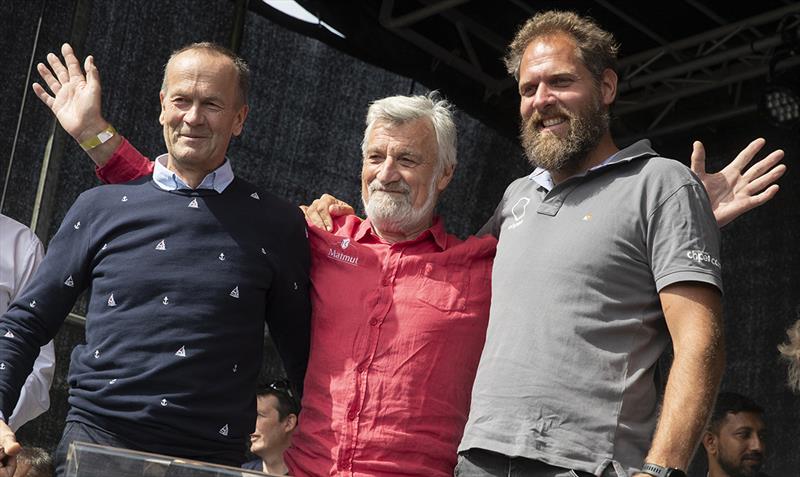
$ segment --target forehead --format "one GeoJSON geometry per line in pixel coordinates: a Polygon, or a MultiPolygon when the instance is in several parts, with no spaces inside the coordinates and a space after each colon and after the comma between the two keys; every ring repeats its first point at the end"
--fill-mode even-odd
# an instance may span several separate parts
{"type": "Polygon", "coordinates": [[[750,428],[759,431],[763,430],[765,428],[765,424],[761,415],[757,413],[745,411],[743,411],[736,413],[728,412],[722,422],[721,428],[721,432],[734,432],[738,429],[743,428],[750,428]]]}
{"type": "Polygon", "coordinates": [[[277,411],[279,404],[278,398],[274,395],[270,394],[266,394],[257,396],[257,400],[258,408],[261,410],[273,409],[277,411]]]}
{"type": "Polygon", "coordinates": [[[401,123],[395,123],[385,120],[376,120],[370,132],[367,143],[368,149],[383,149],[387,148],[402,149],[423,154],[436,147],[436,139],[434,129],[429,118],[419,118],[401,123]]]}
{"type": "Polygon", "coordinates": [[[181,53],[172,58],[169,62],[166,69],[166,88],[186,86],[190,84],[195,85],[197,84],[216,89],[237,91],[238,85],[237,70],[230,59],[222,55],[200,50],[190,50],[181,53]]]}
{"type": "Polygon", "coordinates": [[[541,73],[579,72],[588,71],[578,55],[578,51],[574,40],[566,34],[556,33],[535,38],[528,45],[522,55],[520,66],[520,78],[526,75],[541,73]]]}

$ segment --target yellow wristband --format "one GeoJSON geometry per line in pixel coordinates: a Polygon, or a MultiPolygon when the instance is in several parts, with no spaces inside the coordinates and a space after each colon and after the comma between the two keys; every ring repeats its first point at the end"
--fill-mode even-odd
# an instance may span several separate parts
{"type": "Polygon", "coordinates": [[[108,125],[106,128],[96,135],[80,143],[81,148],[85,151],[88,151],[106,142],[118,133],[112,125],[108,125]]]}

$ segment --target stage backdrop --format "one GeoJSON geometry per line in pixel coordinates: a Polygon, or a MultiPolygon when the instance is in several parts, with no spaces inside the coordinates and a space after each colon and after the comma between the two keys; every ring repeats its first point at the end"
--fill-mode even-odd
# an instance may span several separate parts
{"type": "MultiPolygon", "coordinates": [[[[213,41],[229,45],[235,22],[235,3],[223,0],[177,0],[153,2],[62,0],[0,1],[0,49],[6,76],[0,87],[0,178],[4,179],[2,213],[33,226],[46,245],[75,198],[84,190],[99,185],[87,156],[54,126],[50,113],[30,91],[30,61],[44,61],[47,52],[56,51],[64,41],[73,41],[80,58],[92,53],[102,75],[104,115],[148,157],[163,153],[158,97],[163,66],[171,50],[193,41],[213,41]]],[[[351,58],[315,40],[290,32],[253,13],[246,13],[240,54],[250,62],[254,77],[250,100],[251,111],[243,135],[231,144],[230,155],[236,173],[296,203],[307,203],[327,191],[360,207],[359,180],[363,120],[369,101],[389,95],[428,92],[426,86],[351,58]]],[[[784,339],[784,331],[800,314],[800,277],[797,248],[800,238],[800,181],[795,170],[800,151],[797,134],[775,130],[762,121],[751,119],[720,124],[687,134],[660,138],[654,145],[664,154],[687,162],[692,138],[707,141],[712,169],[730,160],[752,137],[767,136],[770,146],[786,148],[791,172],[781,181],[782,191],[772,203],[726,227],[723,233],[724,296],[728,360],[723,388],[748,394],[765,407],[770,436],[767,471],[775,475],[795,475],[800,465],[800,455],[796,452],[800,426],[800,396],[791,395],[784,386],[785,368],[779,363],[776,345],[784,339]]],[[[496,131],[459,112],[459,167],[439,209],[451,231],[463,237],[477,230],[491,213],[508,182],[530,170],[515,139],[516,131],[496,131]]],[[[51,394],[51,410],[18,433],[24,443],[53,449],[62,431],[67,407],[67,371],[71,348],[84,339],[79,319],[67,322],[57,336],[58,369],[51,394]]],[[[282,373],[271,346],[265,358],[265,375],[282,373]]],[[[700,461],[693,467],[693,475],[703,475],[700,461]]],[[[83,302],[73,310],[78,317],[84,314],[83,302]]]]}

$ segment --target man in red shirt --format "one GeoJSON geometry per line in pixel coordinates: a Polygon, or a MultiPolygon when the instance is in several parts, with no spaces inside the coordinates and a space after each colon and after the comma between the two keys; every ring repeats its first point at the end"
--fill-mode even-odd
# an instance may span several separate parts
{"type": "MultiPolygon", "coordinates": [[[[490,276],[496,241],[491,235],[463,241],[446,233],[442,220],[434,215],[436,202],[451,180],[456,163],[456,131],[449,105],[435,95],[410,97],[398,96],[375,101],[369,109],[363,143],[362,196],[368,219],[349,216],[330,219],[325,228],[308,227],[312,253],[312,341],[299,426],[285,458],[292,475],[398,476],[403,475],[452,476],[458,445],[469,410],[471,386],[485,338],[490,298],[490,276]]],[[[37,95],[52,109],[68,133],[77,139],[109,129],[100,112],[99,79],[91,57],[86,59],[87,78],[69,47],[63,49],[67,69],[54,56],[48,58],[58,77],[41,64],[39,70],[55,97],[36,85],[37,95]]],[[[122,182],[152,172],[152,164],[116,133],[88,152],[98,166],[98,176],[106,182],[122,182]]],[[[738,174],[763,144],[748,148],[727,172],[721,190],[711,192],[712,198],[729,194],[740,202],[740,213],[756,205],[750,196],[759,191],[732,192],[753,180],[738,174]]],[[[761,175],[780,158],[772,157],[761,162],[761,175]]]]}

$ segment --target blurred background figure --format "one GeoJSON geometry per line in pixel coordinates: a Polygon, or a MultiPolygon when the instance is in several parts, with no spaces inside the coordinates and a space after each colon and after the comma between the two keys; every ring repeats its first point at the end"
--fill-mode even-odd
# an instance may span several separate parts
{"type": "Polygon", "coordinates": [[[800,319],[786,331],[790,342],[778,346],[778,348],[782,356],[788,363],[788,385],[795,393],[800,393],[800,319]]]}
{"type": "Polygon", "coordinates": [[[275,475],[288,475],[288,469],[283,458],[284,451],[291,445],[291,437],[297,425],[298,416],[300,409],[295,393],[287,380],[277,380],[265,385],[260,385],[257,394],[257,415],[254,432],[250,435],[251,443],[251,450],[258,458],[244,464],[241,468],[256,470],[275,475]]]}
{"type": "Polygon", "coordinates": [[[760,470],[765,460],[765,439],[766,428],[763,418],[763,409],[750,399],[737,393],[725,392],[719,394],[708,428],[704,435],[702,442],[707,454],[708,464],[708,477],[767,477],[760,470]]]}
{"type": "Polygon", "coordinates": [[[24,447],[21,452],[17,455],[17,466],[13,477],[52,477],[54,472],[54,468],[51,455],[41,448],[37,447],[24,447]]]}

